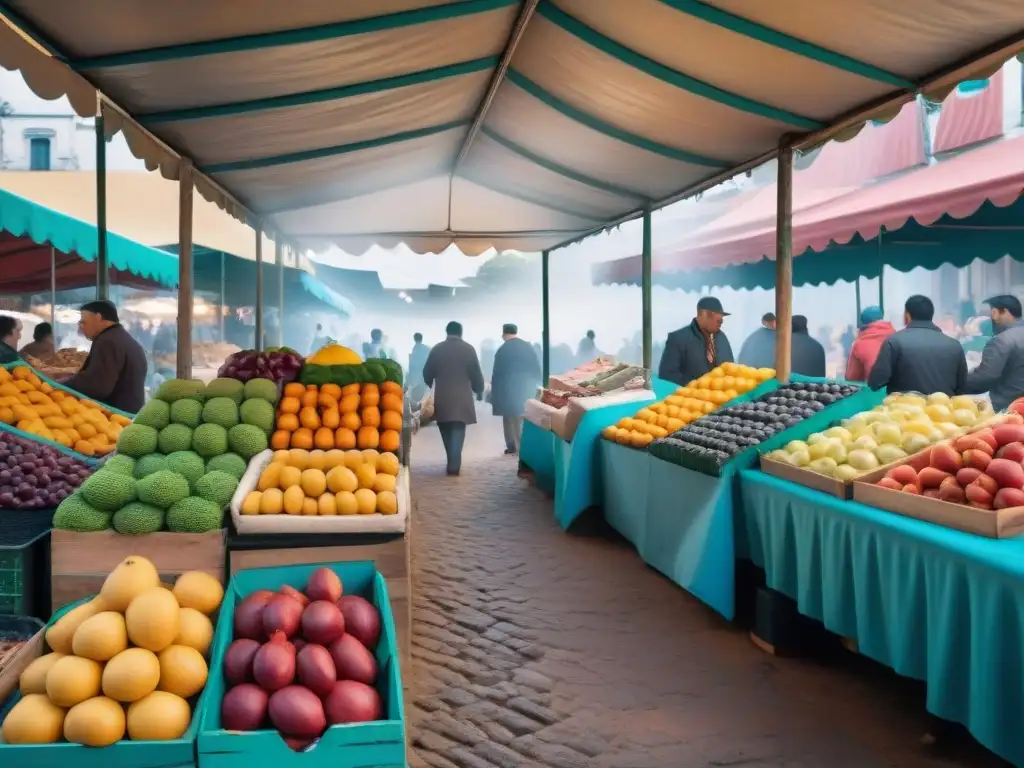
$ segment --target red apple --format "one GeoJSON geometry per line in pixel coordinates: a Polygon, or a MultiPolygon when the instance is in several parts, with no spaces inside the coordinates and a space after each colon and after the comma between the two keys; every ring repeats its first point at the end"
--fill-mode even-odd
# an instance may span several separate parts
{"type": "Polygon", "coordinates": [[[904,485],[893,478],[889,477],[884,477],[876,483],[878,487],[886,488],[892,490],[899,491],[903,489],[904,485]]]}
{"type": "Polygon", "coordinates": [[[1024,506],[1024,490],[1013,488],[1001,488],[994,497],[993,506],[995,510],[1024,506]]]}
{"type": "Polygon", "coordinates": [[[899,484],[901,489],[903,485],[912,484],[917,484],[918,480],[918,474],[910,465],[905,464],[892,468],[887,474],[886,477],[890,478],[899,484]]]}
{"type": "Polygon", "coordinates": [[[977,432],[971,433],[970,436],[981,442],[983,442],[991,448],[993,453],[999,446],[992,432],[991,428],[985,428],[977,432]]]}
{"type": "Polygon", "coordinates": [[[999,489],[1000,486],[996,480],[986,474],[981,474],[974,482],[986,490],[990,495],[994,496],[999,489]]]}
{"type": "Polygon", "coordinates": [[[1018,424],[1005,423],[993,427],[993,435],[1000,448],[1001,447],[1013,442],[1024,442],[1024,425],[1018,424]]]}
{"type": "Polygon", "coordinates": [[[1007,409],[1009,413],[1016,414],[1024,416],[1024,398],[1019,398],[1014,400],[1007,409]]]}
{"type": "Polygon", "coordinates": [[[964,466],[964,461],[962,456],[950,444],[939,444],[932,448],[930,454],[930,466],[949,474],[954,474],[964,466]]]}
{"type": "Polygon", "coordinates": [[[976,481],[967,486],[965,490],[965,494],[968,501],[977,504],[983,504],[990,505],[993,498],[992,494],[976,481]]]}
{"type": "Polygon", "coordinates": [[[1019,463],[1024,462],[1024,443],[1017,442],[1007,444],[999,449],[995,454],[995,458],[1005,459],[1019,463]]]}
{"type": "Polygon", "coordinates": [[[938,488],[944,480],[953,478],[952,474],[933,467],[928,467],[920,471],[918,477],[919,481],[918,486],[923,489],[932,488],[938,488]]]}
{"type": "Polygon", "coordinates": [[[910,484],[905,486],[902,490],[905,494],[906,493],[917,495],[921,495],[921,489],[916,485],[910,484]]]}
{"type": "Polygon", "coordinates": [[[991,462],[984,473],[997,482],[1000,487],[1017,489],[1024,488],[1024,467],[1018,462],[1003,458],[995,458],[991,462]]]}
{"type": "Polygon", "coordinates": [[[961,487],[965,487],[976,480],[982,473],[980,469],[970,467],[966,467],[957,473],[956,478],[961,487]]]}
{"type": "Polygon", "coordinates": [[[1011,424],[1024,425],[1024,416],[1018,413],[1009,413],[1004,416],[1004,423],[1011,424]]]}
{"type": "Polygon", "coordinates": [[[975,449],[983,450],[991,455],[994,451],[993,446],[985,440],[973,434],[958,437],[953,444],[955,449],[962,454],[968,450],[975,449]]]}
{"type": "Polygon", "coordinates": [[[966,495],[964,489],[956,482],[955,478],[950,478],[953,484],[943,483],[944,487],[940,488],[938,492],[938,498],[944,501],[952,503],[964,503],[966,500],[966,495]]]}
{"type": "Polygon", "coordinates": [[[964,466],[974,468],[985,471],[992,458],[990,454],[981,450],[975,449],[967,450],[963,455],[964,466]]]}

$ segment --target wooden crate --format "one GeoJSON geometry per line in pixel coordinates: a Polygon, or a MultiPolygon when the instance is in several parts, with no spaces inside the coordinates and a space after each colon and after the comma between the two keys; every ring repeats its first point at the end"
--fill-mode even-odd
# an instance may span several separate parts
{"type": "Polygon", "coordinates": [[[101,532],[83,533],[53,529],[51,536],[51,583],[52,605],[55,610],[64,605],[98,593],[106,576],[122,561],[133,554],[144,557],[154,562],[164,582],[170,583],[183,572],[193,570],[204,571],[223,581],[225,577],[225,531],[220,530],[199,534],[161,532],[139,536],[122,535],[110,530],[101,532]]]}
{"type": "Polygon", "coordinates": [[[852,497],[852,484],[805,469],[771,459],[764,455],[760,455],[760,468],[762,472],[785,480],[826,493],[845,500],[852,497]]]}
{"type": "Polygon", "coordinates": [[[399,644],[403,674],[410,675],[411,632],[412,614],[410,577],[409,544],[410,530],[408,526],[405,534],[380,543],[347,545],[307,546],[271,549],[230,549],[228,556],[229,566],[231,576],[243,570],[289,565],[344,562],[353,561],[373,561],[387,583],[399,644]]]}

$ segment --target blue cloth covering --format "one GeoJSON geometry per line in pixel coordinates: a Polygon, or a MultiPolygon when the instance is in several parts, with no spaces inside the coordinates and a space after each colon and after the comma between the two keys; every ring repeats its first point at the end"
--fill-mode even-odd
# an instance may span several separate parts
{"type": "Polygon", "coordinates": [[[964,724],[981,743],[1015,765],[1024,765],[1024,732],[1019,723],[1024,704],[1024,537],[1001,540],[989,539],[850,502],[754,471],[741,472],[742,514],[752,560],[765,569],[767,585],[795,599],[801,613],[822,621],[829,630],[857,641],[860,652],[906,676],[927,682],[927,710],[942,718],[964,724]]]}
{"type": "Polygon", "coordinates": [[[610,525],[639,550],[640,545],[643,541],[648,511],[649,480],[651,457],[645,451],[601,439],[598,449],[600,453],[603,507],[604,517],[610,525]]]}
{"type": "Polygon", "coordinates": [[[534,472],[536,485],[543,490],[553,493],[555,488],[555,443],[562,441],[551,432],[529,421],[524,421],[519,454],[519,460],[534,472]]]}

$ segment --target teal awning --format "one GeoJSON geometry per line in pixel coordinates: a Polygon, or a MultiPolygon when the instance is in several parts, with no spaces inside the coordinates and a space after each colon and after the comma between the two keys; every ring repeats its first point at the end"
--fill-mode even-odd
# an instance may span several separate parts
{"type": "MultiPolygon", "coordinates": [[[[85,262],[95,262],[98,250],[98,234],[95,226],[0,189],[0,265],[0,286],[8,291],[7,281],[31,289],[36,277],[45,274],[45,282],[38,290],[49,290],[50,246],[66,257],[71,256],[85,262]]],[[[178,283],[177,259],[163,251],[136,242],[107,230],[107,254],[109,267],[115,274],[130,275],[169,288],[176,288],[178,283]]],[[[58,277],[62,271],[89,273],[63,257],[58,267],[58,277]]],[[[60,288],[81,287],[67,284],[66,279],[60,288]]],[[[111,282],[139,282],[128,279],[111,282]]]]}

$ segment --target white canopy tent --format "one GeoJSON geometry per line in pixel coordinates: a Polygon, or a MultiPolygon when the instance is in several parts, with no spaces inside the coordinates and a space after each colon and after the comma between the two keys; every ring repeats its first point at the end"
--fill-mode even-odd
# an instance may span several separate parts
{"type": "MultiPolygon", "coordinates": [[[[402,243],[420,253],[441,251],[453,243],[470,255],[492,248],[547,251],[626,220],[644,217],[644,252],[650,256],[650,209],[686,197],[779,155],[778,298],[780,327],[788,327],[789,223],[792,152],[832,138],[849,138],[868,118],[885,120],[922,90],[937,99],[962,79],[989,75],[1024,46],[1024,21],[1019,0],[831,0],[349,0],[252,1],[212,12],[206,0],[159,4],[143,0],[3,0],[0,10],[14,26],[0,28],[0,65],[18,69],[41,96],[67,94],[81,114],[97,113],[90,86],[103,93],[105,131],[123,130],[134,152],[170,177],[230,211],[301,247],[338,246],[351,253],[402,243]]],[[[649,257],[645,287],[645,352],[649,351],[649,257]]],[[[780,375],[788,373],[787,334],[780,334],[780,375]]]]}

